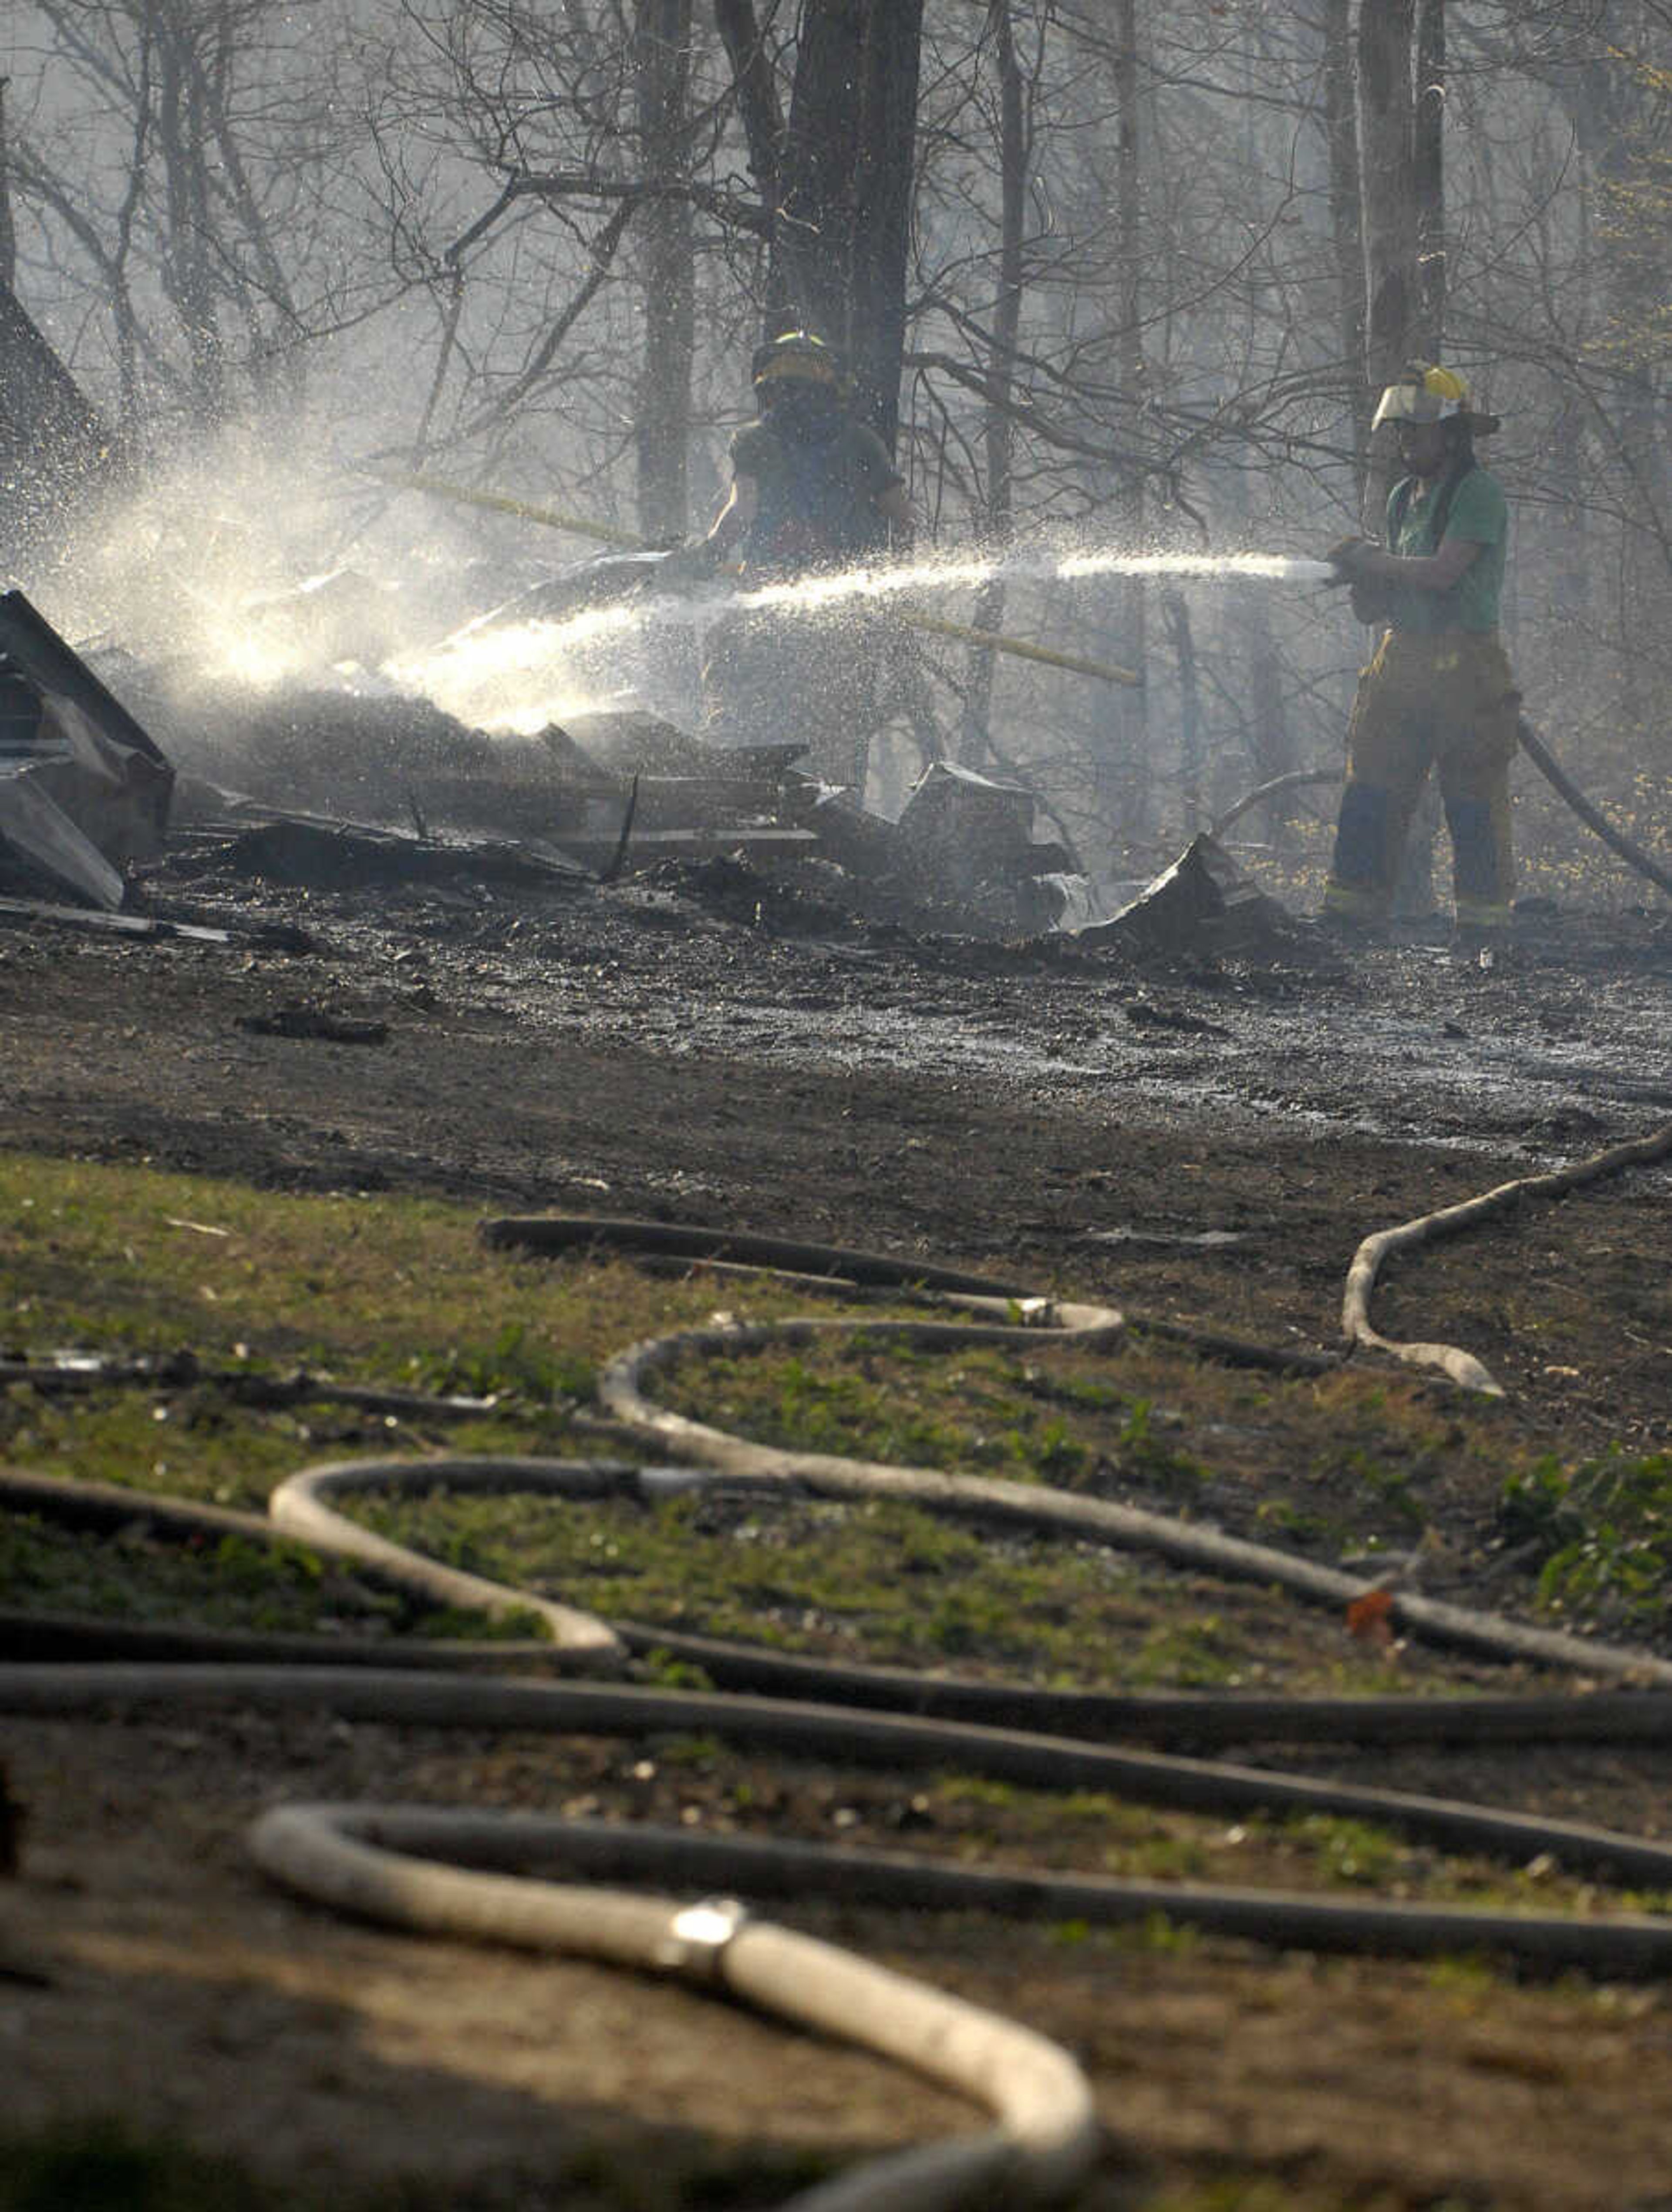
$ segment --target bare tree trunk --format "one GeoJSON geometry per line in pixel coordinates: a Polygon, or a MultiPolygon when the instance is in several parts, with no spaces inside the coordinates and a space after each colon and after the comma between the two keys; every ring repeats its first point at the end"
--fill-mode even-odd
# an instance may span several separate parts
{"type": "MultiPolygon", "coordinates": [[[[1259,781],[1273,781],[1292,772],[1296,765],[1294,738],[1288,715],[1286,688],[1267,597],[1256,592],[1240,594],[1232,618],[1241,637],[1246,665],[1246,726],[1249,750],[1259,781]]],[[[1262,803],[1262,817],[1267,836],[1281,849],[1290,840],[1294,804],[1293,790],[1285,788],[1262,803]]]]}
{"type": "MultiPolygon", "coordinates": [[[[988,365],[985,434],[987,538],[996,551],[1008,540],[1012,516],[1013,424],[1012,412],[1015,351],[1019,331],[1023,294],[1023,242],[1031,141],[1009,0],[990,0],[988,21],[999,80],[1000,104],[1000,236],[999,283],[988,365]]],[[[976,647],[969,655],[958,756],[966,764],[978,765],[988,757],[995,655],[990,649],[976,647]]],[[[976,602],[975,626],[991,631],[1003,629],[1006,595],[1003,581],[996,577],[982,587],[976,602]]]]}
{"type": "Polygon", "coordinates": [[[1328,204],[1336,270],[1340,354],[1350,397],[1347,403],[1359,511],[1364,514],[1371,416],[1365,357],[1365,273],[1351,0],[1323,0],[1323,118],[1328,160],[1328,204]]]}
{"type": "MultiPolygon", "coordinates": [[[[1362,0],[1359,24],[1359,76],[1363,203],[1367,270],[1367,387],[1371,392],[1390,382],[1413,356],[1437,355],[1442,341],[1444,295],[1444,219],[1441,160],[1444,28],[1443,0],[1362,0]],[[1414,58],[1424,93],[1420,106],[1414,87],[1414,58]]],[[[1438,814],[1432,803],[1419,808],[1406,841],[1395,906],[1400,913],[1420,916],[1432,909],[1433,844],[1438,814]]],[[[1370,520],[1379,531],[1394,464],[1392,435],[1384,432],[1371,455],[1369,479],[1370,520]]]]}
{"type": "Polygon", "coordinates": [[[1176,659],[1180,698],[1180,778],[1185,836],[1194,836],[1206,819],[1201,787],[1201,707],[1195,641],[1188,601],[1182,592],[1174,590],[1163,595],[1163,614],[1176,659]]]}
{"type": "Polygon", "coordinates": [[[1663,88],[1654,93],[1640,79],[1649,76],[1595,61],[1557,77],[1557,88],[1594,171],[1600,235],[1612,233],[1610,250],[1597,260],[1604,304],[1626,343],[1619,348],[1616,451],[1629,476],[1647,542],[1644,550],[1672,562],[1671,498],[1665,433],[1664,341],[1660,331],[1665,301],[1664,207],[1667,190],[1646,110],[1651,97],[1664,101],[1663,88]]]}
{"type": "Polygon", "coordinates": [[[1443,356],[1448,267],[1444,191],[1443,133],[1446,94],[1446,0],[1419,0],[1416,34],[1416,82],[1413,133],[1413,161],[1417,238],[1418,301],[1415,347],[1421,357],[1435,361],[1443,356]]]}
{"type": "MultiPolygon", "coordinates": [[[[1415,29],[1415,82],[1411,127],[1411,185],[1415,234],[1415,292],[1410,323],[1410,355],[1430,360],[1439,359],[1444,349],[1447,271],[1444,194],[1443,135],[1445,95],[1445,0],[1418,0],[1415,29]]],[[[1431,781],[1417,806],[1407,837],[1395,899],[1395,913],[1407,919],[1425,919],[1435,911],[1434,858],[1440,819],[1438,796],[1431,781]]]]}
{"type": "MultiPolygon", "coordinates": [[[[1117,0],[1114,76],[1117,118],[1116,215],[1119,264],[1120,379],[1124,402],[1135,411],[1143,405],[1146,380],[1143,347],[1141,274],[1144,245],[1136,0],[1117,0]]],[[[1148,836],[1152,809],[1146,692],[1122,687],[1116,702],[1113,770],[1106,796],[1116,799],[1122,829],[1128,840],[1140,841],[1148,836]]],[[[1123,587],[1121,659],[1141,675],[1146,669],[1147,586],[1134,577],[1123,587]]],[[[1146,522],[1143,477],[1135,469],[1129,473],[1116,498],[1116,511],[1123,543],[1135,551],[1143,546],[1146,522]]]]}
{"type": "MultiPolygon", "coordinates": [[[[1359,76],[1363,217],[1366,268],[1366,386],[1372,392],[1393,380],[1414,349],[1419,322],[1418,225],[1412,62],[1416,0],[1361,0],[1359,29],[1359,76]]],[[[1388,456],[1372,453],[1370,505],[1378,517],[1387,490],[1388,456]]]]}
{"type": "Polygon", "coordinates": [[[775,226],[780,198],[780,175],[787,128],[770,62],[751,0],[714,0],[714,21],[732,71],[739,115],[747,143],[749,169],[775,226]]]}
{"type": "MultiPolygon", "coordinates": [[[[246,172],[227,80],[235,27],[223,13],[219,22],[220,37],[214,74],[204,70],[194,52],[188,48],[196,103],[202,110],[200,158],[208,160],[211,146],[219,191],[235,210],[254,269],[255,283],[242,270],[242,255],[221,255],[222,264],[249,331],[251,356],[258,394],[269,402],[277,401],[300,411],[307,399],[304,349],[292,344],[271,350],[271,367],[264,359],[270,350],[263,343],[263,322],[276,309],[286,335],[294,337],[301,320],[280,250],[246,172]]],[[[205,189],[203,220],[210,220],[205,189]]]]}
{"type": "Polygon", "coordinates": [[[15,236],[10,199],[9,157],[6,146],[3,102],[4,93],[10,81],[9,77],[0,77],[0,283],[9,289],[15,279],[15,236]]]}
{"type": "Polygon", "coordinates": [[[808,0],[804,10],[781,174],[781,204],[774,230],[771,305],[779,328],[786,310],[812,325],[845,351],[854,384],[856,411],[893,447],[897,428],[923,0],[808,0]]]}
{"type": "Polygon", "coordinates": [[[214,232],[207,196],[201,106],[196,97],[192,59],[185,46],[190,27],[169,24],[159,44],[157,144],[164,162],[166,227],[161,283],[179,323],[190,360],[192,413],[199,425],[212,426],[222,421],[225,400],[224,353],[211,256],[214,232]]]}
{"type": "MultiPolygon", "coordinates": [[[[654,542],[683,538],[688,521],[687,461],[691,368],[695,341],[695,295],[690,208],[688,199],[669,190],[651,200],[639,222],[645,301],[644,347],[635,409],[638,514],[641,533],[654,542]]],[[[690,0],[636,0],[634,53],[645,181],[653,187],[677,185],[685,172],[691,25],[690,0]]]]}

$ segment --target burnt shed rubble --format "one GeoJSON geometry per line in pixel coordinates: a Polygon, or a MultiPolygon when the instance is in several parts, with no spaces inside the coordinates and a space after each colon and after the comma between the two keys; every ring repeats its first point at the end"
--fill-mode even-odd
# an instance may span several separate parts
{"type": "MultiPolygon", "coordinates": [[[[378,834],[380,869],[392,866],[392,836],[435,849],[514,846],[531,864],[615,879],[672,863],[702,864],[730,855],[871,919],[985,937],[1029,934],[1058,927],[1073,903],[1064,849],[1034,838],[1031,794],[938,765],[927,772],[897,824],[804,773],[797,744],[725,747],[701,742],[656,714],[634,708],[584,714],[525,738],[471,731],[421,700],[293,690],[243,706],[207,754],[200,740],[185,754],[198,768],[185,791],[190,820],[325,820],[378,834]]],[[[415,875],[430,866],[419,850],[409,857],[415,875]]]]}
{"type": "Polygon", "coordinates": [[[1037,834],[1032,793],[946,762],[929,766],[894,822],[804,772],[797,744],[727,747],[698,740],[660,715],[633,707],[580,714],[525,737],[471,729],[423,698],[317,677],[275,686],[179,687],[171,669],[108,644],[78,654],[17,592],[0,599],[0,899],[57,901],[113,915],[144,904],[141,878],[234,876],[341,891],[474,877],[533,890],[731,863],[802,902],[920,933],[1010,939],[1057,931],[1085,916],[1090,890],[1067,848],[1037,834]]]}
{"type": "Polygon", "coordinates": [[[0,593],[0,890],[71,900],[110,913],[123,906],[128,869],[162,854],[175,778],[173,766],[149,732],[19,591],[0,593]]]}
{"type": "Polygon", "coordinates": [[[523,737],[471,729],[424,698],[316,678],[271,687],[176,688],[169,671],[109,646],[77,653],[17,592],[0,597],[0,908],[65,918],[77,910],[129,932],[217,933],[183,900],[230,883],[374,898],[403,889],[444,897],[468,886],[533,899],[611,883],[661,901],[683,889],[732,919],[891,927],[916,936],[1053,942],[1091,955],[1228,951],[1283,934],[1288,919],[1204,836],[1112,919],[1092,918],[1091,888],[1067,843],[1041,836],[1030,790],[944,760],[928,765],[891,821],[804,771],[800,745],[716,746],[638,707],[587,713],[523,737]]]}

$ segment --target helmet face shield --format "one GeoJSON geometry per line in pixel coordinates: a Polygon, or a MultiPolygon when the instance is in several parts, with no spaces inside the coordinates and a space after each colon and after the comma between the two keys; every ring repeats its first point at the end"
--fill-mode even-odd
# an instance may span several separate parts
{"type": "Polygon", "coordinates": [[[753,382],[757,389],[782,381],[791,381],[838,391],[841,376],[834,354],[823,341],[806,331],[789,332],[758,349],[753,359],[753,382]]]}
{"type": "Polygon", "coordinates": [[[1439,422],[1468,413],[1468,394],[1462,378],[1441,366],[1413,362],[1399,380],[1384,389],[1372,420],[1372,431],[1391,423],[1427,424],[1439,422]]]}

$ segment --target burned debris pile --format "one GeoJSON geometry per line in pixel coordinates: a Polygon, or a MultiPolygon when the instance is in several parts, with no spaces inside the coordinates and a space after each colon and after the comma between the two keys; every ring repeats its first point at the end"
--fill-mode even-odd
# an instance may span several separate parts
{"type": "Polygon", "coordinates": [[[1093,953],[1117,945],[1134,951],[1252,951],[1262,945],[1274,949],[1295,933],[1287,910],[1259,890],[1219,842],[1205,831],[1194,837],[1177,860],[1158,875],[1136,897],[1109,920],[1088,927],[1075,933],[1078,948],[1093,953]]]}
{"type": "Polygon", "coordinates": [[[1083,917],[1087,892],[1065,847],[1037,838],[1030,792],[941,762],[927,769],[895,823],[804,772],[798,744],[726,747],[699,741],[660,716],[636,708],[585,713],[526,736],[490,735],[453,719],[428,700],[377,685],[316,680],[273,687],[178,688],[169,670],[112,648],[82,658],[15,592],[0,605],[0,896],[67,899],[113,914],[132,904],[131,874],[167,858],[173,879],[232,875],[338,890],[446,881],[461,872],[532,886],[735,863],[783,896],[830,913],[922,931],[1003,939],[1042,933],[1083,917]]]}
{"type": "MultiPolygon", "coordinates": [[[[796,744],[724,747],[706,744],[641,709],[584,714],[528,737],[488,736],[465,728],[424,702],[310,692],[271,697],[222,732],[213,760],[198,744],[192,759],[218,769],[214,796],[194,783],[190,799],[198,817],[329,820],[381,833],[380,870],[392,866],[391,836],[440,850],[509,844],[544,864],[610,877],[731,857],[861,917],[988,936],[1028,934],[1057,926],[1071,906],[1067,854],[1032,838],[1033,799],[1026,792],[938,763],[927,773],[897,824],[802,772],[796,744]]],[[[410,856],[412,876],[426,872],[421,849],[410,856]]]]}
{"type": "MultiPolygon", "coordinates": [[[[652,897],[747,923],[827,935],[848,926],[1003,943],[1037,941],[1096,958],[1247,951],[1284,933],[1286,920],[1209,837],[1200,837],[1133,902],[1109,921],[1093,916],[1091,886],[1070,847],[1039,834],[1031,791],[944,760],[927,767],[893,821],[809,773],[799,743],[727,745],[702,739],[635,704],[587,710],[520,736],[474,729],[374,669],[387,611],[374,588],[344,572],[308,592],[307,614],[347,656],[277,684],[216,682],[111,646],[77,654],[17,592],[0,599],[0,898],[69,900],[115,919],[137,908],[186,924],[228,919],[177,903],[262,882],[323,894],[544,896],[631,879],[652,897]]],[[[295,592],[273,599],[272,621],[300,623],[295,592]]]]}

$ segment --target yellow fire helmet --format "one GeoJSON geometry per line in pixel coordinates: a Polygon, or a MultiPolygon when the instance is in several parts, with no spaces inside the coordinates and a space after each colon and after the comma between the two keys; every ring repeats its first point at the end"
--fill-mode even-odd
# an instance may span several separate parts
{"type": "Polygon", "coordinates": [[[1417,362],[1408,364],[1396,380],[1383,390],[1371,427],[1377,430],[1385,424],[1402,422],[1429,423],[1459,418],[1474,434],[1496,430],[1499,418],[1473,410],[1465,380],[1456,372],[1440,365],[1417,362]]]}
{"type": "Polygon", "coordinates": [[[793,380],[839,390],[842,374],[836,354],[824,340],[802,329],[785,332],[757,349],[752,359],[752,380],[756,387],[781,380],[793,380]]]}

